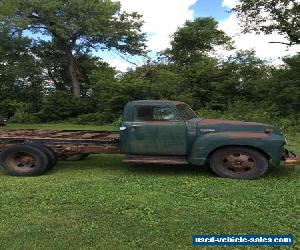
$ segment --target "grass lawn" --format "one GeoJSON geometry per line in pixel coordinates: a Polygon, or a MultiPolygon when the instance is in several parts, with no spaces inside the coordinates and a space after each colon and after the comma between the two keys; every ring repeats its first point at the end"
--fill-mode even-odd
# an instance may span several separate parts
{"type": "MultiPolygon", "coordinates": [[[[299,192],[300,168],[272,167],[264,177],[253,181],[218,178],[207,169],[195,167],[133,165],[122,163],[122,155],[93,155],[80,162],[60,162],[54,169],[43,176],[22,178],[7,176],[0,170],[0,249],[159,249],[191,249],[191,234],[223,233],[242,234],[250,233],[265,234],[287,234],[292,233],[299,243],[300,237],[300,219],[299,192]]],[[[292,149],[300,154],[300,133],[289,136],[292,149]]],[[[73,129],[72,125],[64,125],[63,129],[73,129]]],[[[88,127],[76,127],[82,129],[101,129],[88,127]]],[[[292,248],[299,249],[300,244],[296,243],[292,248]]],[[[8,128],[19,128],[16,124],[8,128]]],[[[39,125],[35,128],[49,128],[39,125]]],[[[49,127],[60,128],[53,124],[49,127]]],[[[248,249],[246,248],[231,248],[235,249],[248,249]]]]}

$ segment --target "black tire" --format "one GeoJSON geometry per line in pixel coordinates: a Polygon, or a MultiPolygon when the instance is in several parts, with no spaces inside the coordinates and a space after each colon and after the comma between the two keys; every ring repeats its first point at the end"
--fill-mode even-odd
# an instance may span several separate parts
{"type": "Polygon", "coordinates": [[[57,163],[57,157],[55,152],[50,148],[40,143],[30,143],[25,145],[30,145],[35,147],[39,149],[47,155],[48,159],[48,163],[47,170],[51,170],[57,163]]]}
{"type": "Polygon", "coordinates": [[[89,156],[89,154],[81,153],[83,154],[68,155],[60,157],[61,160],[66,161],[77,161],[82,160],[89,156]]]}
{"type": "Polygon", "coordinates": [[[48,162],[48,157],[43,151],[36,147],[31,145],[25,144],[18,144],[20,145],[15,145],[8,148],[2,151],[0,155],[0,163],[8,174],[14,176],[36,176],[41,175],[47,170],[48,162]]]}
{"type": "Polygon", "coordinates": [[[264,174],[268,170],[269,162],[266,156],[260,152],[256,150],[244,147],[228,147],[217,150],[213,153],[210,158],[210,166],[213,171],[218,175],[222,177],[232,178],[237,179],[254,179],[258,178],[264,174]]]}

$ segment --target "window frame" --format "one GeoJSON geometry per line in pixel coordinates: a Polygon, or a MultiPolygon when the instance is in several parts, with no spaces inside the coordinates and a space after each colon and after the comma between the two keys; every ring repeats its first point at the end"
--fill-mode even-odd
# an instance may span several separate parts
{"type": "Polygon", "coordinates": [[[169,122],[184,121],[184,119],[179,115],[178,111],[175,107],[168,105],[154,105],[156,104],[150,105],[146,105],[140,104],[142,105],[136,105],[134,109],[134,113],[133,120],[135,122],[169,122]],[[137,119],[137,113],[139,108],[143,108],[141,107],[152,107],[153,109],[156,108],[169,108],[174,114],[175,115],[174,119],[170,120],[151,120],[149,121],[145,120],[141,120],[137,119]]]}

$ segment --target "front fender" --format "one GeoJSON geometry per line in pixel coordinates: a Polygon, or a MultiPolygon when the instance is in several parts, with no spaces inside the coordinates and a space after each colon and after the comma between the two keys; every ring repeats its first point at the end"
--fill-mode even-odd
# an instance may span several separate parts
{"type": "Polygon", "coordinates": [[[189,158],[189,163],[196,165],[202,165],[206,163],[211,153],[217,149],[222,147],[231,146],[243,146],[248,147],[255,148],[263,152],[271,159],[274,164],[280,164],[281,156],[282,152],[282,148],[285,143],[284,137],[278,134],[268,134],[264,132],[217,132],[213,133],[200,134],[193,144],[191,152],[189,158]]]}

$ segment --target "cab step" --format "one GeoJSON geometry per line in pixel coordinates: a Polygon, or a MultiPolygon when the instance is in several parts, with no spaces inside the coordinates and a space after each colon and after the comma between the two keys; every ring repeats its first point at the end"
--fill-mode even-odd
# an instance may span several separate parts
{"type": "Polygon", "coordinates": [[[185,157],[171,156],[154,156],[136,155],[126,155],[126,157],[123,161],[123,162],[132,163],[142,163],[157,164],[161,164],[180,165],[184,165],[189,163],[185,157]]]}

